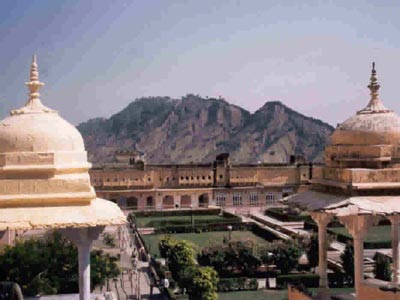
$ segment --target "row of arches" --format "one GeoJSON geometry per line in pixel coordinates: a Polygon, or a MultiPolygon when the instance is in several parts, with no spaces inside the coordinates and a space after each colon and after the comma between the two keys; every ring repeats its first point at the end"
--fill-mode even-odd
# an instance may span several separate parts
{"type": "MultiPolygon", "coordinates": [[[[118,199],[115,199],[113,198],[109,200],[117,204],[122,207],[125,207],[129,209],[135,210],[139,208],[139,201],[136,197],[132,196],[127,198],[122,197],[118,199]]],[[[146,208],[154,208],[155,206],[155,202],[153,197],[151,196],[150,196],[146,198],[146,202],[145,204],[146,208]]]]}
{"type": "MultiPolygon", "coordinates": [[[[189,195],[181,195],[179,203],[175,203],[175,198],[171,195],[165,195],[162,200],[162,208],[170,209],[173,208],[190,208],[192,204],[192,197],[189,195]]],[[[110,199],[110,201],[116,203],[122,207],[126,207],[126,208],[134,210],[139,209],[139,201],[137,197],[132,196],[126,198],[122,197],[119,199],[110,199]]],[[[198,207],[208,207],[209,202],[209,198],[208,194],[203,194],[198,197],[198,207]]],[[[155,208],[155,202],[154,197],[150,196],[146,198],[145,208],[150,209],[155,208]]],[[[197,206],[196,204],[192,206],[197,206]]]]}
{"type": "MultiPolygon", "coordinates": [[[[191,208],[193,203],[192,201],[192,197],[189,195],[181,195],[180,198],[180,204],[175,203],[174,198],[172,195],[167,195],[163,197],[162,203],[162,207],[165,208],[191,208]]],[[[198,206],[199,207],[208,207],[209,201],[209,199],[208,194],[203,194],[198,197],[198,206]]],[[[197,206],[197,205],[193,205],[193,206],[197,206]]]]}

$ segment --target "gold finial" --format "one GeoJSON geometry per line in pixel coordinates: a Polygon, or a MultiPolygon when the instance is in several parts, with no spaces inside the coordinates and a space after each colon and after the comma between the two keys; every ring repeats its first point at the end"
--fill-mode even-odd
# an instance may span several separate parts
{"type": "Polygon", "coordinates": [[[33,55],[32,60],[30,72],[30,81],[25,83],[27,85],[30,92],[29,95],[29,99],[32,100],[39,99],[40,94],[38,92],[41,87],[45,84],[39,81],[39,75],[38,66],[36,60],[36,55],[33,55]]]}

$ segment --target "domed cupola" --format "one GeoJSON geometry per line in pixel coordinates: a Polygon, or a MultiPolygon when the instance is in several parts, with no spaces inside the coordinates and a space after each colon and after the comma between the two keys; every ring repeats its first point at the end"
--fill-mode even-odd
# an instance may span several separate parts
{"type": "Polygon", "coordinates": [[[372,64],[372,73],[368,87],[371,92],[371,98],[367,106],[338,126],[331,137],[331,144],[325,149],[325,159],[327,167],[366,168],[380,168],[398,163],[400,156],[398,149],[398,144],[400,140],[400,117],[395,113],[384,106],[379,96],[379,90],[380,86],[377,79],[375,67],[375,63],[372,64]]]}
{"type": "Polygon", "coordinates": [[[88,171],[91,165],[88,161],[82,137],[76,128],[59,116],[57,112],[43,105],[40,100],[38,91],[44,84],[39,81],[38,66],[34,55],[30,72],[30,81],[26,83],[29,89],[29,100],[22,108],[11,111],[10,115],[0,122],[0,230],[11,229],[52,228],[100,226],[112,224],[120,224],[124,222],[124,217],[118,206],[111,202],[97,198],[94,190],[90,182],[88,171]]]}

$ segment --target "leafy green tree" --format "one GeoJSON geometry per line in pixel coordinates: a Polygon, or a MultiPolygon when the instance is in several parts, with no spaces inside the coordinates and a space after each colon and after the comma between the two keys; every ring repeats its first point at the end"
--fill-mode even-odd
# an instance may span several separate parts
{"type": "Polygon", "coordinates": [[[173,246],[176,242],[176,240],[172,239],[171,236],[167,235],[160,240],[158,247],[159,247],[160,256],[164,258],[166,258],[168,257],[168,253],[173,246]]]}
{"type": "Polygon", "coordinates": [[[343,268],[346,275],[346,278],[350,285],[354,285],[354,249],[352,244],[348,243],[346,246],[344,251],[340,256],[342,263],[343,268]]]}
{"type": "Polygon", "coordinates": [[[234,269],[239,271],[243,274],[248,275],[252,275],[256,271],[257,267],[261,265],[261,261],[253,255],[252,250],[252,244],[249,248],[245,243],[241,242],[234,242],[229,244],[229,248],[230,250],[227,254],[227,262],[231,264],[234,269]]]}
{"type": "Polygon", "coordinates": [[[218,273],[222,277],[226,277],[237,271],[245,275],[251,275],[256,271],[257,267],[261,265],[261,261],[253,253],[253,249],[252,244],[248,244],[241,242],[229,242],[227,245],[217,246],[204,249],[198,256],[198,261],[201,266],[212,266],[218,273]]]}
{"type": "Polygon", "coordinates": [[[298,260],[301,255],[301,248],[297,244],[292,241],[288,241],[284,242],[280,242],[276,243],[273,249],[271,249],[272,255],[272,260],[277,267],[281,272],[282,274],[286,274],[296,268],[298,264],[298,260]]]}
{"type": "Polygon", "coordinates": [[[180,241],[171,240],[169,245],[171,246],[167,253],[167,264],[173,278],[182,288],[180,272],[195,265],[195,253],[193,248],[191,244],[186,240],[180,241]]]}
{"type": "Polygon", "coordinates": [[[392,272],[391,271],[390,264],[390,260],[387,256],[377,255],[376,259],[373,272],[374,272],[375,278],[386,281],[390,281],[391,279],[392,272]]]}
{"type": "Polygon", "coordinates": [[[217,288],[218,282],[219,280],[217,272],[211,267],[205,267],[193,266],[187,268],[181,272],[181,277],[182,287],[186,288],[189,296],[189,300],[214,300],[218,299],[217,288]]]}
{"type": "MultiPolygon", "coordinates": [[[[78,259],[77,248],[68,240],[58,232],[54,232],[42,239],[33,239],[17,242],[14,247],[7,246],[0,256],[0,281],[14,281],[20,284],[24,295],[31,296],[42,294],[73,293],[78,292],[78,259]]],[[[96,250],[91,253],[91,283],[93,288],[99,285],[103,285],[108,278],[115,278],[119,273],[115,258],[108,255],[104,255],[101,250],[96,250]]]]}

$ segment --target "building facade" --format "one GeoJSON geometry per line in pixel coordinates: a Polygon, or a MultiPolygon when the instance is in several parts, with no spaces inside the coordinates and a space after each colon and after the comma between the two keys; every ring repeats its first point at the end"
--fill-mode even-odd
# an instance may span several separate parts
{"type": "Polygon", "coordinates": [[[267,206],[274,205],[285,196],[307,189],[308,184],[316,167],[298,158],[293,158],[291,163],[285,164],[276,164],[232,165],[229,160],[229,154],[225,153],[217,156],[214,162],[206,164],[164,165],[148,165],[134,152],[120,152],[115,154],[115,163],[104,164],[95,166],[90,171],[91,181],[99,196],[117,203],[124,208],[144,210],[163,209],[185,209],[214,206],[237,210],[261,209],[267,206]]]}

